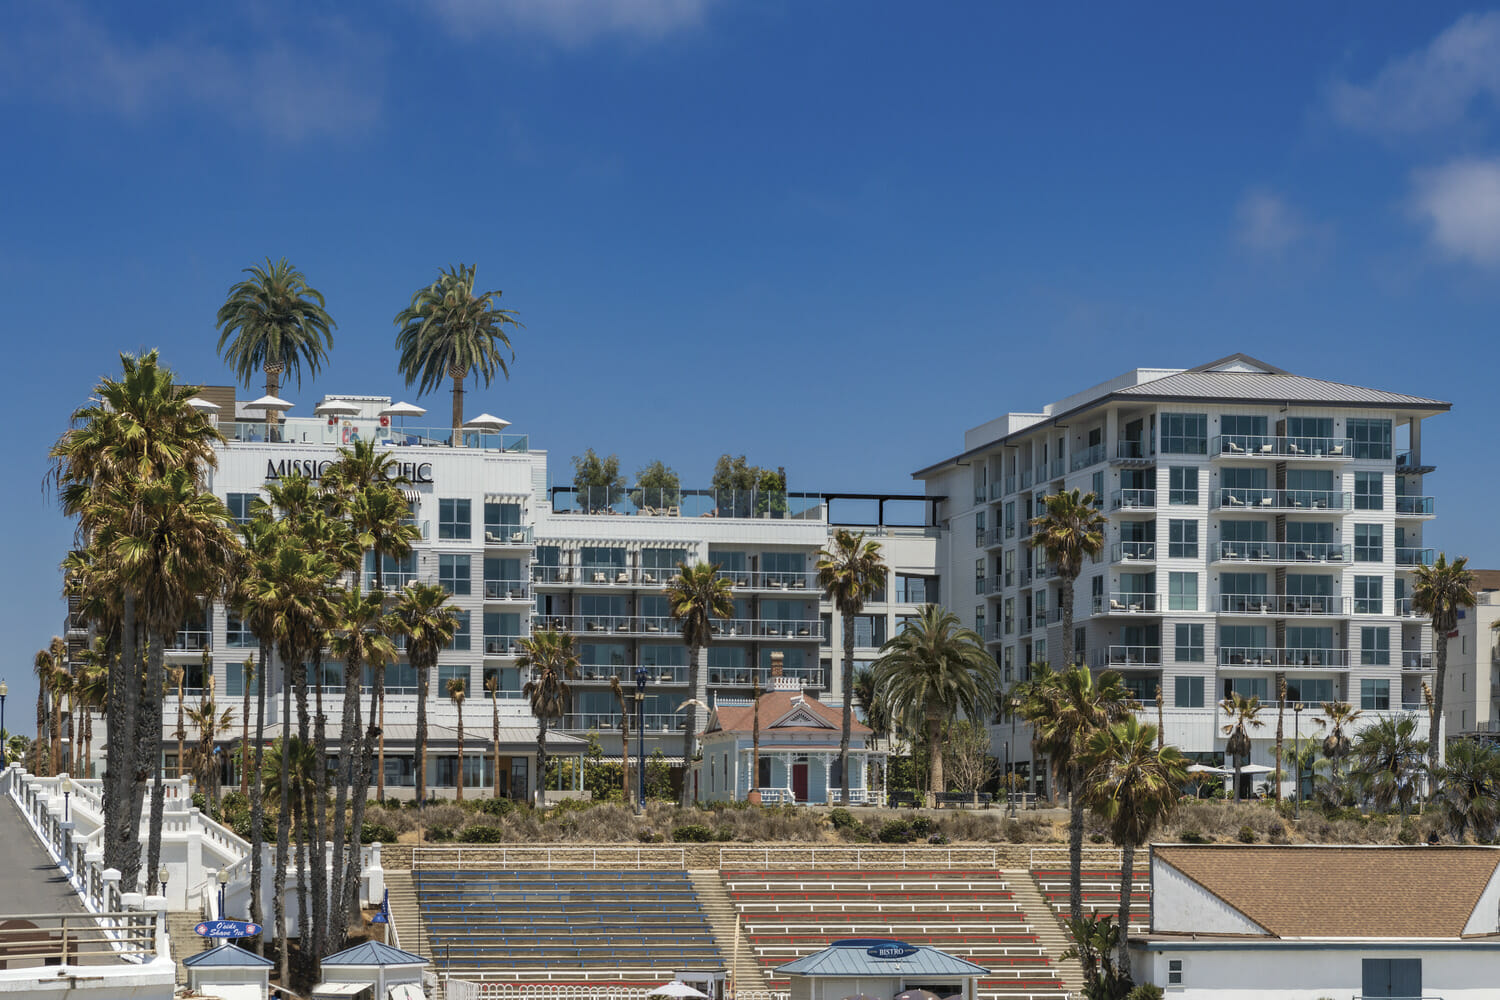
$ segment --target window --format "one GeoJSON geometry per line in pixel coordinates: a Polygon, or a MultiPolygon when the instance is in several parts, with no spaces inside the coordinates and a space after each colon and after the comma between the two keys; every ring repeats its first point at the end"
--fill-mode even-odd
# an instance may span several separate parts
{"type": "MultiPolygon", "coordinates": [[[[982,641],[985,637],[985,608],[982,604],[975,607],[974,622],[974,630],[980,637],[982,641]]],[[[883,626],[884,620],[882,615],[881,620],[883,626]]]]}
{"type": "Polygon", "coordinates": [[[1169,576],[1169,610],[1198,610],[1198,574],[1194,572],[1190,573],[1171,572],[1169,576]]]}
{"type": "Polygon", "coordinates": [[[1142,675],[1134,674],[1123,677],[1124,686],[1128,695],[1132,700],[1145,704],[1154,702],[1159,682],[1155,675],[1142,675]]]}
{"type": "Polygon", "coordinates": [[[1382,614],[1382,578],[1378,576],[1355,576],[1355,592],[1354,613],[1359,614],[1382,614]]]}
{"type": "Polygon", "coordinates": [[[1091,492],[1094,496],[1096,505],[1102,505],[1104,496],[1104,473],[1100,471],[1092,473],[1091,480],[1091,492]]]}
{"type": "MultiPolygon", "coordinates": [[[[243,697],[245,693],[244,682],[244,662],[231,662],[226,665],[226,692],[229,697],[243,697]]],[[[250,694],[258,694],[260,677],[258,670],[252,669],[250,688],[250,694]]]]}
{"type": "Polygon", "coordinates": [[[438,538],[443,539],[456,539],[467,540],[471,539],[471,503],[470,499],[439,498],[439,527],[438,538]]]}
{"type": "MultiPolygon", "coordinates": [[[[886,615],[859,615],[852,617],[855,645],[859,647],[880,647],[886,640],[886,615]]],[[[981,620],[979,627],[982,635],[982,607],[977,615],[981,620]]]]}
{"type": "Polygon", "coordinates": [[[1296,438],[1331,438],[1333,433],[1333,420],[1329,417],[1292,416],[1287,418],[1286,427],[1286,436],[1296,438]]]}
{"type": "Polygon", "coordinates": [[[1204,626],[1200,624],[1176,624],[1175,629],[1176,637],[1174,657],[1179,662],[1205,662],[1204,626]]]}
{"type": "Polygon", "coordinates": [[[232,610],[227,613],[226,624],[226,645],[232,648],[256,648],[259,644],[249,628],[238,614],[232,610]]]}
{"type": "Polygon", "coordinates": [[[458,623],[452,640],[446,648],[450,651],[468,651],[470,647],[471,634],[470,615],[469,611],[459,611],[456,616],[458,623]]]}
{"type": "Polygon", "coordinates": [[[1379,524],[1355,524],[1354,562],[1383,562],[1383,526],[1379,524]]]}
{"type": "Polygon", "coordinates": [[[1226,435],[1239,436],[1265,436],[1268,432],[1268,420],[1267,416],[1243,415],[1232,415],[1226,414],[1221,417],[1221,432],[1226,435]]]}
{"type": "Polygon", "coordinates": [[[1226,679],[1224,685],[1224,696],[1229,698],[1236,694],[1247,698],[1254,697],[1260,699],[1263,703],[1269,701],[1269,691],[1270,679],[1265,677],[1232,677],[1226,679]]]}
{"type": "Polygon", "coordinates": [[[1169,468],[1169,505],[1197,505],[1199,501],[1199,470],[1194,467],[1173,466],[1169,468]]]}
{"type": "Polygon", "coordinates": [[[1369,510],[1383,510],[1383,474],[1376,472],[1355,472],[1354,509],[1369,510]]]}
{"type": "Polygon", "coordinates": [[[1378,627],[1361,627],[1361,665],[1390,665],[1390,637],[1388,628],[1378,627]]]}
{"type": "Polygon", "coordinates": [[[229,493],[226,498],[226,505],[233,520],[240,525],[250,522],[252,516],[251,507],[258,494],[252,493],[229,493]]]}
{"type": "Polygon", "coordinates": [[[1199,523],[1195,520],[1174,520],[1169,521],[1169,556],[1173,558],[1197,558],[1199,554],[1198,536],[1199,523]]]}
{"type": "Polygon", "coordinates": [[[1162,414],[1161,433],[1162,438],[1161,449],[1164,454],[1207,454],[1207,416],[1203,414],[1169,414],[1162,414]]]}
{"type": "Polygon", "coordinates": [[[1183,985],[1183,960],[1177,959],[1169,960],[1168,977],[1168,985],[1183,985]]]}
{"type": "Polygon", "coordinates": [[[1180,676],[1175,679],[1175,685],[1174,708],[1204,708],[1204,678],[1200,676],[1180,676]]]}
{"type": "Polygon", "coordinates": [[[897,573],[895,579],[896,602],[923,604],[937,602],[937,581],[935,577],[916,576],[897,573]]]}
{"type": "Polygon", "coordinates": [[[1333,682],[1331,678],[1303,678],[1292,675],[1288,677],[1287,694],[1289,701],[1307,704],[1321,704],[1335,700],[1334,695],[1333,682]]]}
{"type": "Polygon", "coordinates": [[[1014,669],[1014,656],[1015,650],[1013,646],[1006,646],[1003,651],[1002,662],[1005,682],[1008,683],[1012,680],[1014,669]]]}
{"type": "MultiPolygon", "coordinates": [[[[410,663],[399,662],[388,664],[385,669],[385,690],[388,695],[416,694],[418,690],[417,672],[410,663]]],[[[373,668],[367,665],[363,669],[362,687],[367,691],[373,687],[373,668]]]]}
{"type": "Polygon", "coordinates": [[[466,596],[471,593],[471,559],[470,555],[440,554],[439,559],[439,583],[449,594],[466,596]]]}
{"type": "Polygon", "coordinates": [[[983,558],[978,558],[975,563],[976,578],[975,581],[975,594],[984,594],[985,576],[985,564],[983,558]]]}
{"type": "Polygon", "coordinates": [[[1362,710],[1388,711],[1390,706],[1389,689],[1389,679],[1362,678],[1360,683],[1361,697],[1361,702],[1360,706],[1362,710]]]}
{"type": "Polygon", "coordinates": [[[1015,622],[1015,598],[1005,598],[1003,605],[1003,630],[1005,635],[1009,635],[1014,632],[1015,622]]]}
{"type": "Polygon", "coordinates": [[[1392,457],[1392,424],[1391,420],[1352,418],[1347,421],[1348,436],[1352,439],[1353,455],[1356,458],[1388,460],[1392,457]]]}
{"type": "Polygon", "coordinates": [[[450,665],[438,665],[436,694],[440,697],[446,699],[448,695],[447,685],[450,680],[460,680],[464,682],[466,696],[474,694],[469,683],[470,668],[466,666],[450,665]]]}
{"type": "Polygon", "coordinates": [[[486,502],[483,508],[487,540],[508,541],[521,525],[522,509],[520,503],[486,502]]]}

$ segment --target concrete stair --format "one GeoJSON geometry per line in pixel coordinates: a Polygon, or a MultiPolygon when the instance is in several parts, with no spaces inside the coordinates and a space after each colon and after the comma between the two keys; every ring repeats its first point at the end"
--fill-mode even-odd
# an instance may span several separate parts
{"type": "Polygon", "coordinates": [[[1071,936],[1047,902],[1030,870],[1007,870],[1002,873],[1016,901],[1024,909],[1028,921],[1070,995],[1082,995],[1084,980],[1081,963],[1076,959],[1063,960],[1061,956],[1073,943],[1071,936]]]}
{"type": "Polygon", "coordinates": [[[386,870],[385,875],[385,885],[389,895],[389,903],[393,925],[401,948],[406,951],[428,957],[426,950],[427,942],[421,919],[413,880],[410,871],[386,870]]]}
{"type": "Polygon", "coordinates": [[[747,942],[740,933],[736,918],[736,911],[719,871],[715,869],[700,869],[687,872],[695,888],[699,904],[709,923],[718,949],[732,974],[736,992],[751,990],[762,991],[769,989],[766,979],[747,942]]]}
{"type": "Polygon", "coordinates": [[[203,919],[202,915],[193,911],[168,911],[168,933],[171,939],[172,956],[176,964],[178,985],[187,984],[186,968],[181,962],[185,958],[214,946],[216,942],[211,939],[201,937],[195,933],[194,929],[203,919]]]}

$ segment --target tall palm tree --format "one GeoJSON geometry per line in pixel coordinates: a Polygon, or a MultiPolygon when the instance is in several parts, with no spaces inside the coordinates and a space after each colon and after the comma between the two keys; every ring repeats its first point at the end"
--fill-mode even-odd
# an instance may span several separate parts
{"type": "Polygon", "coordinates": [[[1355,783],[1362,795],[1377,810],[1384,812],[1397,805],[1403,818],[1408,814],[1412,801],[1417,795],[1421,776],[1426,772],[1427,740],[1418,737],[1416,716],[1404,715],[1397,718],[1382,718],[1361,730],[1353,745],[1355,783]]]}
{"type": "Polygon", "coordinates": [[[854,620],[863,610],[866,601],[885,587],[887,568],[881,556],[879,543],[866,540],[864,533],[840,528],[835,531],[832,544],[820,552],[817,563],[818,585],[842,617],[843,655],[841,689],[843,700],[839,762],[842,787],[842,803],[848,805],[851,786],[848,758],[853,719],[854,620]]]}
{"type": "Polygon", "coordinates": [[[623,801],[627,806],[631,803],[633,795],[630,771],[630,713],[625,692],[617,675],[610,675],[610,689],[620,712],[620,728],[622,744],[621,760],[622,768],[623,801]]]}
{"type": "Polygon", "coordinates": [[[1258,717],[1264,707],[1257,696],[1247,697],[1236,692],[1220,702],[1219,706],[1229,718],[1229,722],[1222,726],[1222,732],[1228,739],[1226,743],[1226,754],[1234,761],[1235,781],[1235,801],[1240,800],[1242,767],[1248,762],[1251,751],[1251,738],[1248,730],[1264,728],[1265,722],[1258,717]]]}
{"type": "Polygon", "coordinates": [[[1043,668],[1035,671],[1032,678],[1020,689],[1021,714],[1033,727],[1035,746],[1050,759],[1060,782],[1070,793],[1069,849],[1070,853],[1070,917],[1082,920],[1082,853],[1084,810],[1084,774],[1081,758],[1082,749],[1092,733],[1124,720],[1136,707],[1117,672],[1106,671],[1096,676],[1085,667],[1072,667],[1061,672],[1043,668]]]}
{"type": "Polygon", "coordinates": [[[47,695],[51,688],[51,678],[55,668],[50,647],[36,652],[33,661],[33,667],[37,680],[36,723],[36,737],[32,744],[32,752],[30,765],[33,772],[42,776],[51,776],[56,759],[50,748],[50,714],[48,706],[47,695]]]}
{"type": "Polygon", "coordinates": [[[1445,693],[1448,635],[1455,630],[1461,609],[1474,607],[1474,574],[1467,570],[1467,557],[1456,557],[1449,563],[1445,553],[1439,553],[1433,565],[1419,565],[1413,568],[1414,579],[1411,597],[1414,610],[1430,617],[1434,638],[1434,659],[1433,708],[1430,713],[1427,746],[1429,769],[1435,771],[1440,763],[1442,744],[1440,732],[1445,693]]]}
{"type": "Polygon", "coordinates": [[[1277,724],[1275,741],[1275,772],[1273,786],[1275,800],[1281,801],[1281,785],[1283,778],[1284,735],[1284,717],[1288,692],[1285,672],[1279,672],[1275,675],[1277,690],[1277,724]]]}
{"type": "Polygon", "coordinates": [[[1074,489],[1045,496],[1045,513],[1032,519],[1031,524],[1036,529],[1029,542],[1032,548],[1044,550],[1048,561],[1056,567],[1059,579],[1059,606],[1062,616],[1062,661],[1065,666],[1072,666],[1075,581],[1082,571],[1085,558],[1098,558],[1103,551],[1106,519],[1099,511],[1099,499],[1094,493],[1081,494],[1080,490],[1074,489]]]}
{"type": "Polygon", "coordinates": [[[219,734],[229,731],[234,723],[233,709],[227,707],[219,711],[214,699],[210,696],[205,698],[196,706],[187,710],[188,721],[192,723],[198,735],[198,739],[189,756],[189,772],[193,775],[198,788],[206,794],[211,802],[217,803],[219,796],[219,770],[214,751],[219,734]]]}
{"type": "MultiPolygon", "coordinates": [[[[290,370],[300,386],[301,368],[305,362],[310,375],[316,376],[333,343],[332,332],[337,326],[325,309],[325,299],[285,257],[274,263],[267,257],[265,264],[243,269],[250,277],[232,286],[215,322],[221,332],[217,348],[242,385],[249,386],[258,373],[264,373],[266,395],[277,396],[282,374],[290,370]]],[[[275,410],[267,410],[268,422],[274,422],[275,410]]]]}
{"type": "Polygon", "coordinates": [[[1438,809],[1456,843],[1463,843],[1467,831],[1472,829],[1480,843],[1492,842],[1500,825],[1500,753],[1494,746],[1470,740],[1458,740],[1448,749],[1445,762],[1432,776],[1434,785],[1438,790],[1438,809]]]}
{"type": "Polygon", "coordinates": [[[686,702],[684,765],[682,800],[685,805],[689,800],[691,790],[687,775],[697,754],[698,722],[698,706],[708,703],[706,680],[701,660],[711,641],[713,630],[713,619],[733,619],[734,603],[730,581],[718,574],[718,564],[699,563],[692,565],[678,563],[678,572],[664,587],[671,616],[679,625],[688,654],[690,698],[686,702]]]}
{"type": "Polygon", "coordinates": [[[249,723],[250,715],[249,708],[251,688],[258,678],[253,654],[246,657],[242,665],[242,708],[241,715],[242,729],[240,770],[241,768],[240,789],[242,796],[248,792],[250,771],[249,764],[250,743],[249,738],[249,723]]]}
{"type": "Polygon", "coordinates": [[[1323,742],[1324,752],[1331,764],[1332,783],[1337,787],[1340,779],[1340,763],[1350,750],[1352,743],[1349,733],[1354,724],[1363,714],[1362,710],[1355,709],[1348,703],[1334,701],[1321,704],[1323,717],[1314,719],[1315,724],[1321,727],[1327,726],[1329,732],[1323,742]]]}
{"type": "Polygon", "coordinates": [[[930,762],[929,806],[935,804],[935,796],[944,790],[942,726],[960,713],[973,721],[990,717],[999,687],[999,667],[983,647],[983,640],[973,631],[962,626],[956,616],[935,604],[928,604],[881,648],[881,655],[874,665],[877,688],[893,716],[904,720],[910,728],[927,733],[930,762]]]}
{"type": "Polygon", "coordinates": [[[49,724],[51,770],[54,775],[68,772],[70,765],[63,750],[63,704],[71,685],[71,677],[68,672],[67,645],[60,637],[54,637],[48,647],[51,666],[47,679],[49,688],[48,697],[51,713],[49,724]]]}
{"type": "Polygon", "coordinates": [[[538,721],[536,805],[545,807],[546,759],[546,735],[549,722],[564,715],[571,693],[568,682],[578,676],[579,660],[570,634],[544,628],[519,642],[521,652],[517,659],[517,669],[531,672],[521,692],[529,699],[531,712],[538,721]]]}
{"type": "Polygon", "coordinates": [[[492,703],[492,797],[498,799],[500,795],[500,768],[498,695],[499,689],[499,673],[492,673],[483,680],[484,689],[492,703]]]}
{"type": "Polygon", "coordinates": [[[178,665],[165,668],[170,686],[175,689],[177,698],[177,725],[174,734],[177,741],[177,777],[181,777],[187,773],[185,757],[185,742],[186,736],[184,702],[184,687],[186,668],[178,665]]]}
{"type": "Polygon", "coordinates": [[[401,592],[394,613],[398,632],[406,637],[408,658],[417,676],[418,684],[415,761],[415,780],[418,805],[426,801],[426,759],[427,737],[426,702],[429,689],[431,671],[436,667],[438,656],[452,641],[459,625],[459,611],[450,603],[448,593],[442,586],[413,583],[401,592]]]}
{"type": "Polygon", "coordinates": [[[414,293],[408,306],[394,317],[398,332],[395,344],[400,352],[399,370],[408,387],[417,382],[419,395],[435,390],[446,377],[452,379],[452,422],[454,447],[461,444],[464,383],[470,372],[488,388],[497,372],[509,378],[507,352],[514,361],[514,352],[505,328],[522,328],[513,311],[498,307],[501,291],[475,292],[475,267],[461,264],[442,270],[437,280],[414,293]]]}
{"type": "Polygon", "coordinates": [[[84,650],[76,667],[75,690],[81,714],[81,738],[83,749],[81,773],[85,777],[91,777],[93,769],[93,715],[106,711],[107,675],[110,665],[110,655],[107,642],[103,636],[96,636],[92,645],[84,650]]]}
{"type": "Polygon", "coordinates": [[[460,678],[450,678],[445,685],[447,695],[457,710],[457,747],[456,802],[463,802],[464,780],[463,770],[464,758],[464,731],[462,706],[466,695],[466,681],[460,678]]]}
{"type": "Polygon", "coordinates": [[[1148,841],[1152,830],[1173,812],[1188,776],[1188,761],[1176,747],[1157,744],[1158,731],[1152,725],[1142,725],[1133,714],[1109,727],[1092,731],[1084,745],[1081,760],[1085,775],[1082,798],[1109,826],[1111,839],[1122,848],[1122,876],[1118,923],[1120,930],[1119,967],[1127,979],[1131,975],[1128,944],[1135,850],[1148,841]]]}

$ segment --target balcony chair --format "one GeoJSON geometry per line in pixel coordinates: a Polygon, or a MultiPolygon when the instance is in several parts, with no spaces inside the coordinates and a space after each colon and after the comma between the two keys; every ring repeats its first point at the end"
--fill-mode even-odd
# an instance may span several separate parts
{"type": "Polygon", "coordinates": [[[1244,449],[1239,445],[1232,441],[1225,442],[1225,451],[1232,453],[1243,453],[1244,449]]]}
{"type": "Polygon", "coordinates": [[[1114,611],[1126,611],[1126,606],[1117,600],[1114,599],[1110,599],[1109,604],[1109,610],[1114,611]]]}
{"type": "Polygon", "coordinates": [[[1328,453],[1331,456],[1342,456],[1344,453],[1344,446],[1340,443],[1339,445],[1330,446],[1328,453]]]}
{"type": "Polygon", "coordinates": [[[1272,453],[1273,449],[1273,445],[1270,443],[1263,443],[1259,449],[1259,453],[1263,455],[1268,455],[1272,453]]]}
{"type": "Polygon", "coordinates": [[[629,583],[629,572],[621,570],[617,575],[614,582],[617,584],[629,583]]]}
{"type": "Polygon", "coordinates": [[[1227,494],[1225,497],[1225,506],[1236,506],[1241,507],[1245,506],[1244,501],[1238,497],[1232,494],[1227,494]]]}

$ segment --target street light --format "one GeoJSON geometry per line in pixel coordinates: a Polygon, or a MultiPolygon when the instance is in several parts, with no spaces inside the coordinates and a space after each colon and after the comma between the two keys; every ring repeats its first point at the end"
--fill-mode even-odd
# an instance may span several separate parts
{"type": "Polygon", "coordinates": [[[70,795],[73,788],[73,782],[69,776],[63,775],[60,780],[59,787],[64,797],[65,802],[64,817],[65,823],[70,821],[70,795]]]}
{"type": "Polygon", "coordinates": [[[645,772],[644,699],[647,682],[647,672],[645,666],[637,666],[635,672],[638,745],[638,791],[636,809],[638,815],[642,813],[646,789],[645,772]]]}
{"type": "Polygon", "coordinates": [[[0,680],[0,770],[9,762],[5,747],[6,739],[4,723],[4,709],[5,699],[8,692],[8,686],[5,681],[0,680]]]}
{"type": "Polygon", "coordinates": [[[225,914],[225,898],[226,888],[230,877],[227,869],[220,869],[217,875],[217,879],[219,887],[219,919],[226,919],[225,914]]]}
{"type": "Polygon", "coordinates": [[[1300,801],[1302,794],[1302,787],[1300,769],[1301,764],[1300,755],[1300,713],[1305,707],[1300,700],[1293,705],[1294,719],[1294,765],[1295,779],[1294,802],[1294,819],[1300,818],[1300,801]]]}
{"type": "Polygon", "coordinates": [[[167,866],[163,862],[160,866],[157,873],[157,877],[160,888],[160,894],[165,896],[169,873],[167,866]]]}

